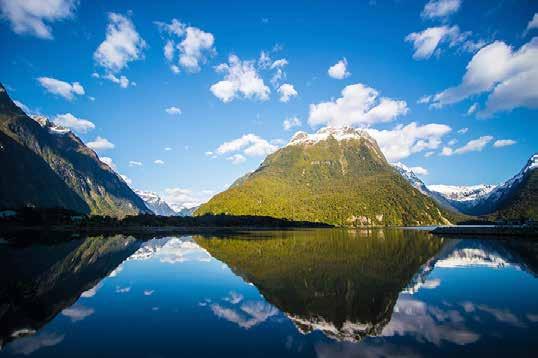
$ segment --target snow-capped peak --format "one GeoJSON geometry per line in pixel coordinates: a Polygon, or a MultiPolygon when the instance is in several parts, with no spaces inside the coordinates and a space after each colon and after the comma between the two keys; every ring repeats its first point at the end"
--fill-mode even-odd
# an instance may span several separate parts
{"type": "Polygon", "coordinates": [[[429,190],[437,192],[441,194],[445,197],[452,200],[461,201],[469,201],[476,200],[482,198],[486,196],[497,187],[494,185],[478,184],[480,185],[464,186],[442,185],[429,185],[428,188],[429,190]]]}
{"type": "Polygon", "coordinates": [[[296,132],[288,144],[289,145],[310,144],[314,144],[322,141],[327,140],[331,137],[339,141],[359,139],[366,139],[371,141],[375,141],[365,130],[348,127],[340,127],[336,128],[332,127],[324,127],[313,133],[307,133],[303,131],[296,132]]]}
{"type": "Polygon", "coordinates": [[[153,211],[156,215],[167,216],[172,216],[177,214],[176,211],[171,208],[158,194],[151,192],[139,190],[134,189],[135,193],[141,198],[149,209],[153,211]]]}

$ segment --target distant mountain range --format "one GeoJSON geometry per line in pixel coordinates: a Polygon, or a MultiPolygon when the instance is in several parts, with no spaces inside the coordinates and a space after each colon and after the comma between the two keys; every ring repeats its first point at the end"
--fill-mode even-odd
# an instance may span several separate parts
{"type": "Polygon", "coordinates": [[[195,215],[205,214],[260,215],[326,223],[347,226],[390,225],[423,225],[448,223],[449,213],[429,197],[409,184],[386,160],[376,142],[366,131],[352,128],[324,128],[313,134],[298,132],[287,145],[267,157],[257,170],[239,179],[227,190],[215,196],[196,211],[195,215]]]}
{"type": "Polygon", "coordinates": [[[0,83],[0,161],[2,168],[2,175],[0,175],[0,208],[17,208],[25,206],[43,207],[45,208],[60,207],[86,214],[96,214],[123,217],[127,215],[151,212],[140,198],[134,193],[120,176],[98,158],[95,152],[89,148],[71,131],[53,124],[42,117],[31,118],[15,105],[4,88],[0,83]]]}
{"type": "Polygon", "coordinates": [[[135,192],[145,203],[148,208],[152,210],[155,215],[166,216],[192,216],[193,212],[199,207],[184,208],[186,207],[177,207],[174,205],[170,205],[163,199],[157,194],[153,192],[144,191],[140,190],[135,190],[135,192]]]}
{"type": "Polygon", "coordinates": [[[408,182],[423,193],[430,196],[445,208],[452,208],[464,214],[475,216],[484,216],[490,219],[514,219],[527,218],[538,220],[538,154],[534,154],[527,162],[520,172],[507,181],[500,185],[482,185],[465,186],[433,185],[427,186],[408,168],[400,164],[394,164],[408,182]]]}

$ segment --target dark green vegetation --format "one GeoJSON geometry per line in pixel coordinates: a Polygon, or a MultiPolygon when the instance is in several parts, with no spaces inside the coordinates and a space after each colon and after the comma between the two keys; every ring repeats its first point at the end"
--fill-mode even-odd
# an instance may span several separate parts
{"type": "Polygon", "coordinates": [[[82,293],[93,288],[125,259],[137,250],[141,243],[134,238],[118,235],[105,238],[101,236],[79,239],[52,245],[36,245],[15,250],[0,250],[0,268],[3,273],[0,277],[0,348],[8,341],[19,337],[15,332],[22,334],[33,334],[32,330],[38,330],[65,308],[75,303],[82,293]]]}
{"type": "Polygon", "coordinates": [[[313,144],[305,144],[289,145],[268,156],[256,171],[237,181],[227,190],[217,195],[197,210],[194,215],[213,214],[242,215],[261,215],[346,226],[366,226],[447,224],[449,214],[438,206],[434,201],[414,188],[398,173],[389,165],[374,140],[365,133],[361,131],[359,137],[353,139],[340,141],[332,137],[313,144]]]}
{"type": "Polygon", "coordinates": [[[59,133],[52,131],[50,125],[43,121],[42,125],[28,116],[12,102],[3,86],[0,83],[0,160],[2,173],[0,177],[0,209],[30,206],[45,208],[61,207],[79,212],[119,217],[150,212],[142,201],[115,172],[99,160],[98,156],[71,132],[59,133]]]}
{"type": "Polygon", "coordinates": [[[316,323],[324,327],[333,326],[337,331],[329,329],[324,333],[337,339],[358,340],[367,335],[379,334],[390,318],[399,293],[411,282],[413,277],[422,266],[439,251],[444,241],[421,232],[397,230],[381,231],[314,230],[251,234],[247,240],[236,237],[223,238],[195,236],[194,240],[214,257],[227,264],[235,273],[256,286],[266,300],[288,315],[301,331],[309,332],[316,323]]]}
{"type": "Polygon", "coordinates": [[[489,216],[498,219],[529,219],[538,220],[538,169],[534,169],[526,175],[518,186],[517,189],[510,192],[498,202],[496,212],[489,216]]]}

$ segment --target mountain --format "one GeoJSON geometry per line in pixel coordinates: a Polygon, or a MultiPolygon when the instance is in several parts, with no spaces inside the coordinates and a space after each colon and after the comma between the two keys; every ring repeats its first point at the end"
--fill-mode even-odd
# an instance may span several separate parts
{"type": "Polygon", "coordinates": [[[413,187],[421,192],[421,193],[430,197],[439,205],[447,210],[459,211],[458,209],[447,200],[444,196],[437,192],[432,190],[427,186],[424,183],[411,169],[402,163],[398,162],[399,163],[393,163],[392,165],[413,187]]]}
{"type": "Polygon", "coordinates": [[[96,214],[123,217],[130,214],[146,213],[150,212],[142,201],[129,187],[122,178],[107,165],[100,161],[96,153],[85,145],[77,136],[67,129],[54,125],[43,117],[31,118],[15,105],[8,95],[4,87],[0,84],[0,160],[2,171],[0,178],[0,208],[16,208],[24,206],[47,207],[60,207],[86,214],[96,214]]]}
{"type": "Polygon", "coordinates": [[[428,187],[432,192],[440,194],[452,205],[462,212],[471,215],[489,216],[492,219],[519,219],[521,218],[538,220],[538,154],[534,154],[519,173],[499,186],[489,185],[479,185],[463,187],[440,185],[433,185],[428,187]]]}
{"type": "Polygon", "coordinates": [[[302,132],[296,133],[288,144],[267,157],[258,169],[236,182],[227,190],[215,196],[208,202],[200,206],[195,215],[207,214],[260,215],[346,226],[391,225],[421,225],[447,223],[446,215],[433,200],[411,186],[386,160],[376,142],[366,131],[352,128],[323,128],[313,134],[302,132]]]}
{"type": "Polygon", "coordinates": [[[177,211],[176,214],[178,216],[182,216],[184,217],[189,216],[193,216],[194,212],[200,207],[198,206],[194,206],[196,207],[186,208],[184,207],[177,211]]]}
{"type": "Polygon", "coordinates": [[[178,214],[159,196],[156,193],[138,190],[134,190],[137,195],[142,199],[147,207],[152,210],[154,214],[162,216],[174,216],[178,214]]]}

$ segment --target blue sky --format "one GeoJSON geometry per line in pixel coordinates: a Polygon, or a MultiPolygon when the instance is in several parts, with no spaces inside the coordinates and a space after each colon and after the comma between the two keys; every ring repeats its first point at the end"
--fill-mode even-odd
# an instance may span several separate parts
{"type": "Polygon", "coordinates": [[[14,99],[25,105],[29,111],[69,125],[87,143],[95,143],[98,136],[115,145],[108,149],[100,140],[95,147],[100,156],[111,158],[118,172],[132,180],[131,187],[158,192],[179,206],[197,202],[221,190],[247,171],[255,169],[266,155],[289,140],[296,130],[314,131],[325,125],[349,125],[369,128],[390,161],[400,161],[422,173],[427,184],[458,184],[498,183],[515,174],[538,148],[538,37],[537,1],[480,1],[458,0],[421,1],[291,2],[190,2],[154,1],[149,7],[145,1],[42,1],[0,0],[2,19],[0,26],[1,55],[0,79],[14,99]],[[286,131],[283,125],[286,119],[297,125],[286,131]],[[169,41],[168,59],[164,49],[169,41]]]}

